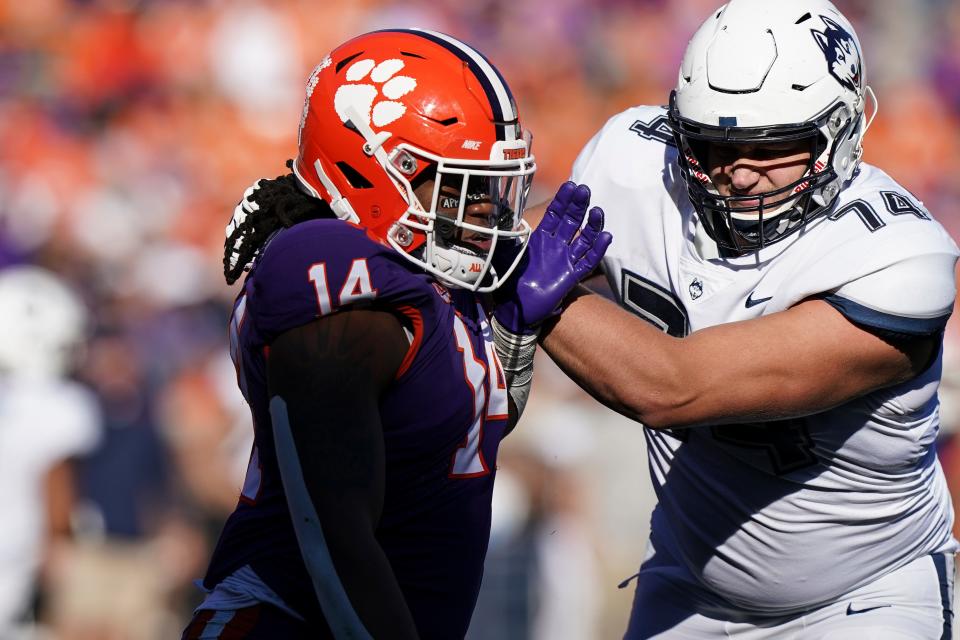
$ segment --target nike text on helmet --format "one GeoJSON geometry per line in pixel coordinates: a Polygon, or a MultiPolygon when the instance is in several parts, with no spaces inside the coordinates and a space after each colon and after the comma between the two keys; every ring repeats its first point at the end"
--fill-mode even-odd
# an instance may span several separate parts
{"type": "Polygon", "coordinates": [[[482,54],[450,36],[425,30],[387,30],[360,35],[335,49],[314,70],[309,79],[299,133],[299,152],[293,171],[309,193],[328,202],[338,217],[363,226],[369,234],[449,285],[480,291],[492,291],[507,278],[521,258],[522,250],[499,271],[492,264],[498,244],[502,253],[511,245],[525,248],[531,230],[521,216],[536,165],[530,150],[530,137],[521,127],[514,99],[502,76],[482,54]],[[416,189],[433,179],[432,195],[417,198],[416,189]]]}
{"type": "Polygon", "coordinates": [[[864,118],[865,94],[874,95],[864,83],[864,70],[860,44],[851,25],[828,0],[770,2],[766,0],[733,0],[709,17],[689,42],[680,70],[677,88],[671,93],[669,109],[670,124],[678,146],[681,171],[687,183],[689,195],[708,234],[721,247],[739,253],[751,252],[786,237],[829,209],[846,182],[852,178],[862,156],[861,141],[868,125],[864,118]],[[706,173],[705,150],[710,143],[755,144],[808,141],[811,159],[802,178],[776,191],[761,194],[721,196],[706,173]]]}

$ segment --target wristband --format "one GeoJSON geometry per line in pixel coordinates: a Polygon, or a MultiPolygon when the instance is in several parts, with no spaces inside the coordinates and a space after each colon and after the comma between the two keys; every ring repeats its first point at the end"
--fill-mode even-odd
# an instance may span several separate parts
{"type": "Polygon", "coordinates": [[[495,349],[503,368],[509,393],[514,402],[519,417],[524,410],[529,394],[532,382],[534,359],[540,327],[526,329],[534,333],[517,334],[508,330],[494,317],[491,322],[495,349]]]}

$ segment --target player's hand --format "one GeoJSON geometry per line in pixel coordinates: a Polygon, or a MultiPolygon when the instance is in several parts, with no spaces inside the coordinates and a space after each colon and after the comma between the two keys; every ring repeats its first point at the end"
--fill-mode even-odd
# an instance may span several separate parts
{"type": "Polygon", "coordinates": [[[603,210],[595,206],[587,213],[590,201],[590,191],[587,186],[566,182],[561,186],[540,223],[531,235],[524,258],[505,285],[503,301],[496,307],[494,316],[502,327],[514,333],[532,333],[540,323],[554,314],[565,297],[574,286],[597,267],[612,240],[612,234],[603,230],[603,210]],[[583,226],[585,216],[588,222],[583,226]]]}
{"type": "MultiPolygon", "coordinates": [[[[249,215],[253,215],[260,208],[256,200],[256,193],[260,188],[261,179],[257,179],[251,186],[246,189],[241,200],[234,209],[231,219],[226,226],[225,231],[226,238],[228,243],[249,215]]],[[[233,243],[229,250],[229,266],[231,270],[236,268],[243,242],[243,235],[233,239],[233,243]]]]}

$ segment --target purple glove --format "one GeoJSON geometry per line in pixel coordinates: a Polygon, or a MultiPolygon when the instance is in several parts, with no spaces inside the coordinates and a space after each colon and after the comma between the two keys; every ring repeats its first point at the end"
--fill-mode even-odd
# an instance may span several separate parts
{"type": "Polygon", "coordinates": [[[590,200],[589,186],[566,182],[559,189],[540,223],[531,235],[524,258],[504,287],[502,302],[497,305],[494,316],[503,328],[516,334],[532,333],[538,324],[551,316],[574,286],[597,267],[612,240],[612,234],[603,230],[603,210],[597,206],[590,210],[586,226],[580,231],[590,200]]]}

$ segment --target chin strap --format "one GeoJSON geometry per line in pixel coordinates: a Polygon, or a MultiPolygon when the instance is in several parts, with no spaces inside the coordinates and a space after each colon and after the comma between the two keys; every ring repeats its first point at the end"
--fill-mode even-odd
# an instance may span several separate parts
{"type": "Polygon", "coordinates": [[[480,285],[481,276],[485,274],[484,267],[484,260],[454,247],[443,247],[435,246],[430,253],[430,264],[440,272],[450,278],[450,284],[462,288],[474,290],[480,285]]]}
{"type": "Polygon", "coordinates": [[[509,393],[515,405],[518,417],[522,414],[528,399],[533,377],[534,356],[540,331],[539,327],[532,329],[533,333],[526,334],[516,334],[503,327],[495,317],[491,322],[495,349],[503,368],[509,393]]]}

